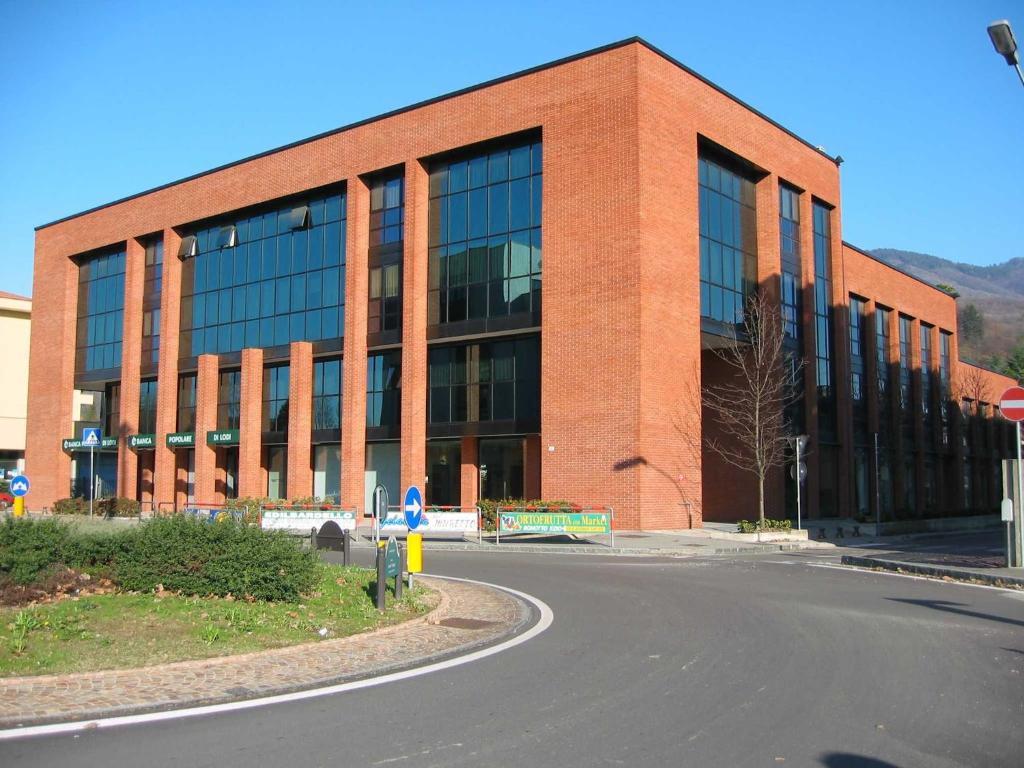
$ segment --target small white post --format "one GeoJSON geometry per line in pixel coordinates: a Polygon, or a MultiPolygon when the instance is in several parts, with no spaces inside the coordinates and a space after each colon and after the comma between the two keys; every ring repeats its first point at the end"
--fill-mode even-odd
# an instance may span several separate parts
{"type": "Polygon", "coordinates": [[[89,516],[93,517],[93,502],[95,494],[95,482],[94,457],[95,447],[90,445],[90,484],[89,507],[89,516]]]}

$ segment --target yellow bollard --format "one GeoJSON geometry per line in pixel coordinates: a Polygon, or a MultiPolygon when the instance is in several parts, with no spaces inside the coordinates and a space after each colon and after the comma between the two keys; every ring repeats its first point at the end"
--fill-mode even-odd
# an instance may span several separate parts
{"type": "Polygon", "coordinates": [[[24,508],[24,496],[18,496],[14,498],[13,515],[15,517],[23,517],[25,513],[24,508]]]}
{"type": "Polygon", "coordinates": [[[407,538],[407,566],[409,574],[422,572],[422,534],[410,533],[407,538]]]}

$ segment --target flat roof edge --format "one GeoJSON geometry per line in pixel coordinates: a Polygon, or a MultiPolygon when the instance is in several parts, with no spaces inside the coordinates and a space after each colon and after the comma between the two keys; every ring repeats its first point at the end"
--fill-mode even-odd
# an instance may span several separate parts
{"type": "Polygon", "coordinates": [[[469,86],[360,120],[248,156],[102,204],[57,219],[34,227],[35,232],[114,206],[281,152],[434,104],[580,60],[634,44],[639,44],[790,136],[830,161],[837,163],[837,159],[811,143],[639,36],[634,36],[469,86]]]}
{"type": "Polygon", "coordinates": [[[847,241],[842,240],[843,247],[847,247],[868,258],[907,277],[916,281],[955,301],[957,297],[940,288],[936,285],[929,282],[897,266],[890,263],[866,250],[852,244],[847,241]]]}

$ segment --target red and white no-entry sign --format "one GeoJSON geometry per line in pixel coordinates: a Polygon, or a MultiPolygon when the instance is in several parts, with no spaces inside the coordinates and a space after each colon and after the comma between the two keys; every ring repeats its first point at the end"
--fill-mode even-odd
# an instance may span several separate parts
{"type": "Polygon", "coordinates": [[[1017,422],[1024,421],[1024,387],[1016,386],[1007,389],[1000,398],[1000,410],[1003,416],[1009,420],[1017,422]]]}

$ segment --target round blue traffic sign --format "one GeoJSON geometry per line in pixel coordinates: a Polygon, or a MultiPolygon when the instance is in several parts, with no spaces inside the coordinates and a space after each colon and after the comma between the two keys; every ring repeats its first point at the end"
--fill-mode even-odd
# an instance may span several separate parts
{"type": "Polygon", "coordinates": [[[420,490],[415,486],[410,486],[405,495],[403,505],[404,514],[407,525],[410,531],[415,530],[420,524],[422,520],[423,510],[422,496],[420,490]]]}
{"type": "Polygon", "coordinates": [[[16,497],[22,497],[27,495],[30,489],[30,483],[28,478],[23,475],[18,475],[11,479],[9,486],[11,494],[16,497]]]}

